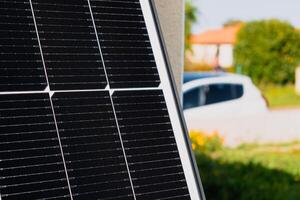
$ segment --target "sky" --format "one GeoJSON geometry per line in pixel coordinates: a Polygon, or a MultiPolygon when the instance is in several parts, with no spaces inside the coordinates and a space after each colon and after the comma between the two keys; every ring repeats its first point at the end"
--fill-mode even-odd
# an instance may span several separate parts
{"type": "Polygon", "coordinates": [[[222,27],[223,23],[231,19],[239,19],[244,21],[248,21],[260,19],[272,18],[276,18],[287,21],[291,23],[296,27],[300,28],[300,0],[193,0],[194,4],[198,9],[198,22],[194,26],[192,31],[195,33],[202,32],[208,29],[222,27]]]}

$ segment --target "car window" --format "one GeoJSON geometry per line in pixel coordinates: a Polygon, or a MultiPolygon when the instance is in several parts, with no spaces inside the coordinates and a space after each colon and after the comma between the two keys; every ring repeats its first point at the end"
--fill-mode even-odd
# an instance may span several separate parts
{"type": "Polygon", "coordinates": [[[188,109],[201,106],[213,104],[227,101],[237,99],[243,96],[244,90],[242,85],[240,84],[211,84],[209,85],[197,87],[188,91],[184,93],[183,102],[183,107],[184,109],[188,109]]]}
{"type": "Polygon", "coordinates": [[[183,107],[184,109],[188,109],[192,108],[197,107],[199,106],[200,90],[200,88],[198,87],[193,89],[188,91],[189,92],[184,93],[183,101],[184,103],[183,102],[183,107]]]}
{"type": "Polygon", "coordinates": [[[184,93],[183,102],[183,108],[186,109],[197,107],[205,105],[206,101],[206,93],[207,87],[203,86],[189,90],[188,92],[184,93]]]}
{"type": "Polygon", "coordinates": [[[243,96],[243,86],[240,84],[212,84],[207,86],[208,88],[205,95],[206,96],[206,100],[205,105],[207,105],[222,102],[237,99],[243,96]]]}

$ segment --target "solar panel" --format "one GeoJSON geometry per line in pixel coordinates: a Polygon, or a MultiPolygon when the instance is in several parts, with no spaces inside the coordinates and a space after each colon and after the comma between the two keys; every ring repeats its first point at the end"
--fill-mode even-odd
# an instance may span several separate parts
{"type": "Polygon", "coordinates": [[[176,97],[175,91],[162,44],[153,4],[150,0],[34,0],[0,0],[0,152],[0,200],[36,199],[105,200],[198,200],[204,198],[187,139],[186,132],[176,97]]]}

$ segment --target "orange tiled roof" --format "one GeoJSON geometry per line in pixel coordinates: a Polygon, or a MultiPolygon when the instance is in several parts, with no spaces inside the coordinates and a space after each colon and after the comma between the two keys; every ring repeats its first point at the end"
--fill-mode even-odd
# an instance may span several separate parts
{"type": "Polygon", "coordinates": [[[192,35],[191,38],[191,43],[194,44],[234,44],[236,41],[236,37],[237,33],[240,29],[242,25],[240,24],[238,25],[232,26],[221,28],[222,29],[211,30],[198,34],[192,35]]]}

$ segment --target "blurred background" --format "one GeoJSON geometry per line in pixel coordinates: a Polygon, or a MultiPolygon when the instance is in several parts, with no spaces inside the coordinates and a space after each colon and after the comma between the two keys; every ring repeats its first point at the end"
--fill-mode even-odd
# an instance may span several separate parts
{"type": "Polygon", "coordinates": [[[183,108],[189,131],[206,195],[208,200],[230,200],[234,199],[245,200],[295,200],[300,199],[300,34],[300,1],[292,0],[229,0],[225,1],[215,0],[186,0],[185,11],[185,44],[184,77],[182,89],[183,108]]]}

